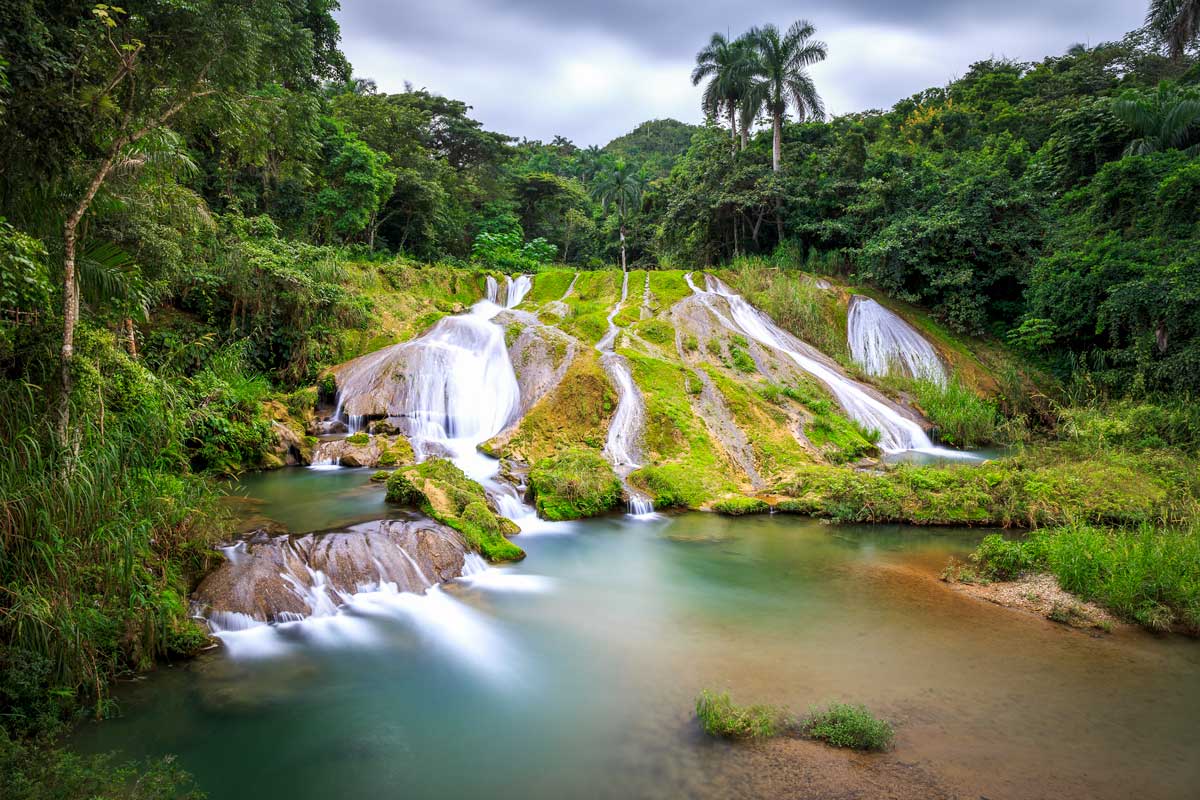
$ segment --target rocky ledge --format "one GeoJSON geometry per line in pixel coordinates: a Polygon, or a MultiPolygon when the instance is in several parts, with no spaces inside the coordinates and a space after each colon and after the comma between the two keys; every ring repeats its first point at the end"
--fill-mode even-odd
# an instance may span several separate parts
{"type": "Polygon", "coordinates": [[[394,583],[399,591],[422,592],[434,585],[462,575],[467,547],[459,533],[433,520],[422,518],[407,520],[382,520],[359,524],[342,531],[292,536],[273,536],[264,530],[223,549],[227,560],[205,578],[192,597],[198,613],[224,629],[236,621],[278,622],[330,611],[352,594],[377,588],[382,583],[394,583]]]}

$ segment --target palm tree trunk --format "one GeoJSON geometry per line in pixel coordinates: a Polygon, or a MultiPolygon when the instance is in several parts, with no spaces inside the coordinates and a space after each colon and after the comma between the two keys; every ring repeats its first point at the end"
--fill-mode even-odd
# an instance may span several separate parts
{"type": "Polygon", "coordinates": [[[738,140],[737,120],[736,105],[733,101],[729,101],[729,115],[731,126],[731,135],[732,139],[731,146],[731,152],[736,154],[738,145],[738,140]]]}
{"type": "Polygon", "coordinates": [[[743,125],[740,131],[740,135],[741,139],[740,149],[744,151],[748,146],[748,134],[747,125],[743,125]]]}
{"type": "Polygon", "coordinates": [[[782,120],[782,115],[776,112],[773,116],[773,142],[772,163],[774,172],[779,172],[781,168],[782,120]]]}

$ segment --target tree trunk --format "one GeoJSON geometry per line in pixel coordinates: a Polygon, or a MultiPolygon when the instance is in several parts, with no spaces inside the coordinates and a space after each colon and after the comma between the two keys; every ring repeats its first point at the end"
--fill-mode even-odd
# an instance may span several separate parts
{"type": "Polygon", "coordinates": [[[740,135],[741,139],[740,149],[744,151],[748,146],[748,125],[743,125],[740,131],[740,135]]]}
{"type": "Polygon", "coordinates": [[[78,290],[75,273],[76,263],[76,232],[79,218],[73,213],[67,220],[64,226],[64,267],[63,290],[63,312],[64,326],[61,351],[60,395],[58,401],[56,428],[56,437],[60,446],[65,448],[69,442],[70,406],[70,397],[72,389],[72,380],[71,369],[73,357],[73,346],[74,332],[78,316],[78,290]]]}
{"type": "Polygon", "coordinates": [[[626,249],[625,240],[626,242],[625,228],[622,222],[619,227],[621,262],[622,270],[627,271],[626,249]]]}
{"type": "Polygon", "coordinates": [[[736,105],[733,101],[729,101],[729,115],[731,126],[731,153],[736,154],[738,145],[737,114],[736,109],[736,105]]]}
{"type": "Polygon", "coordinates": [[[773,171],[777,173],[781,168],[781,159],[782,115],[777,113],[773,115],[773,146],[772,159],[773,171]]]}
{"type": "Polygon", "coordinates": [[[127,349],[129,356],[135,360],[138,358],[138,351],[135,326],[132,317],[125,317],[122,324],[127,341],[127,349]]]}

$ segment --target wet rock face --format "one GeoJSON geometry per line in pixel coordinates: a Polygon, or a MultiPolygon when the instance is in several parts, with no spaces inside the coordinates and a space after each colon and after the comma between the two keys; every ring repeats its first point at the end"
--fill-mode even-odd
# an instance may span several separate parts
{"type": "Polygon", "coordinates": [[[329,612],[352,594],[377,588],[381,583],[394,583],[400,591],[418,592],[462,575],[467,545],[455,530],[427,518],[408,520],[384,520],[359,524],[343,531],[295,536],[271,536],[261,532],[224,550],[227,560],[205,578],[192,597],[204,616],[217,619],[239,613],[264,623],[329,612]]]}
{"type": "Polygon", "coordinates": [[[414,462],[414,455],[411,445],[401,436],[380,435],[371,435],[364,443],[350,438],[320,442],[315,449],[311,459],[314,464],[337,464],[348,467],[390,467],[414,462]]]}

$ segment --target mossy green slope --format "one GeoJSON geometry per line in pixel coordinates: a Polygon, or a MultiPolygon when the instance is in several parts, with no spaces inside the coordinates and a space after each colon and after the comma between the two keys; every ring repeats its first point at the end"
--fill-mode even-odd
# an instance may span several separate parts
{"type": "Polygon", "coordinates": [[[620,503],[622,490],[620,483],[610,464],[602,455],[594,451],[575,449],[540,460],[529,472],[529,485],[539,514],[545,519],[559,521],[596,516],[612,509],[620,503]]]}

